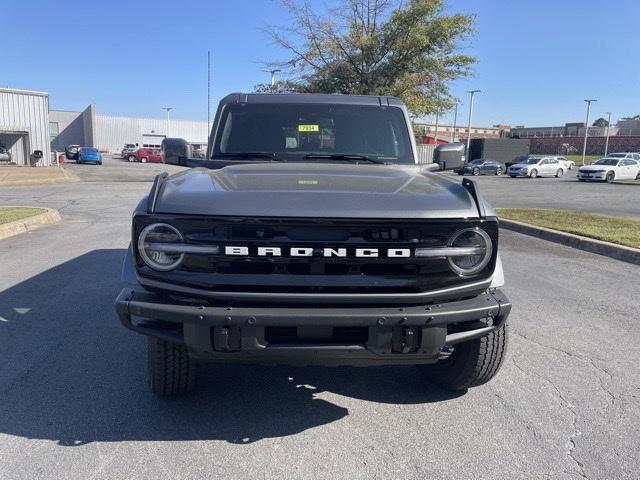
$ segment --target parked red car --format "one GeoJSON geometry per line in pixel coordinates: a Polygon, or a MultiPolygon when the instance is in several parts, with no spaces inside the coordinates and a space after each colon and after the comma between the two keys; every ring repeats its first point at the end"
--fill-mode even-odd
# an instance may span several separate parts
{"type": "Polygon", "coordinates": [[[148,163],[146,162],[155,163],[162,163],[162,153],[159,149],[140,148],[136,151],[131,153],[130,152],[127,158],[129,162],[136,162],[148,163]]]}

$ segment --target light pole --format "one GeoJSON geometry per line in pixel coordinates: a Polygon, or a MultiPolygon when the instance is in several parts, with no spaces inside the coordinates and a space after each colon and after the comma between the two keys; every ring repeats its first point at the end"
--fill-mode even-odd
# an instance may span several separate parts
{"type": "Polygon", "coordinates": [[[268,74],[269,72],[271,76],[270,81],[270,89],[272,93],[275,85],[275,75],[281,71],[280,69],[274,68],[276,69],[267,70],[268,74]]]}
{"type": "Polygon", "coordinates": [[[166,136],[169,137],[170,135],[170,111],[174,108],[172,107],[162,107],[162,109],[166,111],[167,115],[167,132],[166,136]]]}
{"type": "Polygon", "coordinates": [[[466,147],[467,151],[467,163],[470,159],[470,151],[471,129],[471,125],[473,109],[474,99],[474,95],[480,92],[480,90],[475,90],[467,91],[470,95],[469,116],[468,116],[467,139],[467,143],[466,147]]]}
{"type": "Polygon", "coordinates": [[[582,161],[582,165],[585,165],[586,150],[588,133],[589,124],[589,120],[590,106],[592,102],[596,102],[598,100],[594,99],[586,99],[584,100],[587,104],[586,121],[585,126],[585,130],[583,146],[582,161]]]}
{"type": "Polygon", "coordinates": [[[606,128],[606,139],[604,155],[606,157],[608,152],[609,138],[609,133],[611,116],[611,112],[606,112],[608,116],[608,118],[606,128]]]}
{"type": "Polygon", "coordinates": [[[457,116],[458,106],[458,102],[456,99],[454,115],[453,130],[452,128],[451,142],[454,142],[455,140],[455,134],[457,126],[457,116]]]}
{"type": "Polygon", "coordinates": [[[434,139],[436,147],[438,144],[438,136],[439,118],[439,109],[436,113],[435,130],[434,139]]]}

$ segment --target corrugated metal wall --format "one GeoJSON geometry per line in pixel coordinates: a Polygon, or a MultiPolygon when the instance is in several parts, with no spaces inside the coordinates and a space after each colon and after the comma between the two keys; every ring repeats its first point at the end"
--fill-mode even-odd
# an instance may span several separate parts
{"type": "Polygon", "coordinates": [[[48,94],[40,92],[35,92],[7,89],[0,89],[0,136],[4,135],[4,141],[16,140],[15,135],[27,136],[27,141],[14,141],[13,145],[5,145],[10,149],[14,161],[20,165],[29,164],[29,157],[34,150],[41,150],[44,155],[37,165],[51,165],[51,158],[49,134],[49,124],[48,94]]]}
{"type": "Polygon", "coordinates": [[[426,164],[433,163],[434,152],[437,145],[433,144],[421,144],[417,146],[418,162],[420,164],[426,164]]]}
{"type": "Polygon", "coordinates": [[[96,115],[95,146],[100,149],[118,153],[123,147],[125,143],[130,143],[143,145],[143,137],[161,138],[165,136],[183,138],[191,143],[207,144],[208,135],[206,122],[179,120],[171,119],[168,132],[166,119],[122,117],[116,116],[96,115]]]}

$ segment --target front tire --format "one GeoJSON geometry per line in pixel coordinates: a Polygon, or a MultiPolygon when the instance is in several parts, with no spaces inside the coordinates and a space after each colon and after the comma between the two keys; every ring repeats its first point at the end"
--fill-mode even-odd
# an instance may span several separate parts
{"type": "Polygon", "coordinates": [[[134,162],[136,161],[136,157],[132,155],[130,156],[128,156],[128,162],[134,162]]]}
{"type": "Polygon", "coordinates": [[[480,172],[479,168],[474,168],[472,174],[475,176],[479,176],[480,174],[480,172]]]}
{"type": "Polygon", "coordinates": [[[495,174],[498,176],[502,174],[503,172],[502,173],[502,168],[500,167],[498,167],[495,174]]]}
{"type": "Polygon", "coordinates": [[[558,169],[555,175],[557,179],[558,178],[559,178],[563,176],[564,171],[562,169],[558,169]]]}
{"type": "Polygon", "coordinates": [[[609,183],[613,183],[615,179],[615,173],[612,171],[611,171],[607,173],[606,178],[606,182],[609,183]]]}
{"type": "Polygon", "coordinates": [[[538,177],[538,173],[536,169],[533,169],[530,173],[530,178],[534,178],[534,179],[538,177]]]}
{"type": "Polygon", "coordinates": [[[508,340],[508,329],[506,323],[503,326],[484,337],[456,345],[450,357],[434,365],[418,365],[417,367],[428,380],[447,390],[458,391],[481,385],[492,379],[498,372],[505,358],[508,340]]]}
{"type": "Polygon", "coordinates": [[[189,356],[185,346],[151,337],[148,337],[148,378],[151,391],[155,394],[161,396],[167,396],[183,394],[192,390],[195,385],[196,375],[196,366],[189,356]]]}

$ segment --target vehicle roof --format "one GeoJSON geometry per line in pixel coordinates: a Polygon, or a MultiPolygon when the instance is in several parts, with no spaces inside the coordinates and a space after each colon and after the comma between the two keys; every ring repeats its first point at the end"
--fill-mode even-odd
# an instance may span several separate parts
{"type": "Polygon", "coordinates": [[[390,96],[353,95],[333,94],[290,93],[232,93],[223,98],[220,103],[250,103],[255,104],[284,103],[297,104],[301,103],[320,104],[368,105],[377,106],[405,106],[398,98],[390,96]]]}

